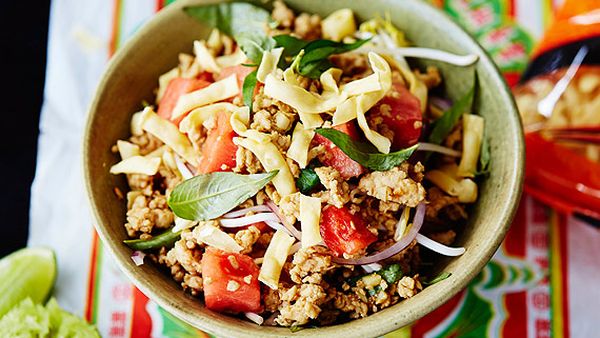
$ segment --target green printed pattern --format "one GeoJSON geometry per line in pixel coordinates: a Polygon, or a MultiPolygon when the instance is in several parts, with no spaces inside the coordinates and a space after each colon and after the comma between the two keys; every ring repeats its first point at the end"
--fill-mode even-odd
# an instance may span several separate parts
{"type": "Polygon", "coordinates": [[[506,2],[501,0],[474,0],[465,5],[463,0],[445,0],[443,7],[444,11],[474,36],[490,54],[502,72],[522,72],[527,65],[528,57],[534,48],[534,40],[526,31],[509,17],[506,2]]]}
{"type": "Polygon", "coordinates": [[[502,325],[508,316],[504,307],[504,295],[508,293],[524,291],[536,284],[544,277],[544,273],[526,261],[508,256],[500,249],[479,275],[474,278],[465,292],[464,298],[458,306],[459,310],[442,332],[436,332],[435,337],[497,337],[502,336],[502,325]]]}

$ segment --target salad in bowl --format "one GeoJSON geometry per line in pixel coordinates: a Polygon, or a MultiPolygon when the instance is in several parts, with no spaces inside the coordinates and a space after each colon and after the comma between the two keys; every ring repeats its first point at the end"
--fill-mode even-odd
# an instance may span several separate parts
{"type": "Polygon", "coordinates": [[[340,9],[323,18],[311,13],[296,13],[278,0],[270,11],[248,3],[236,2],[184,7],[185,14],[213,27],[207,39],[193,41],[193,54],[179,53],[179,63],[156,80],[155,99],[130,117],[130,136],[117,142],[111,149],[121,157],[107,169],[112,175],[126,175],[129,192],[115,187],[115,195],[126,205],[125,244],[134,250],[131,258],[138,266],[151,260],[209,310],[243,317],[258,324],[297,328],[337,324],[368,316],[418,294],[429,285],[450,277],[449,273],[431,275],[426,267],[440,255],[459,256],[470,248],[451,246],[469,218],[470,206],[478,200],[480,182],[486,179],[490,158],[485,119],[471,110],[477,82],[454,103],[444,95],[440,70],[433,66],[422,69],[411,67],[411,59],[428,59],[467,68],[479,62],[477,55],[457,55],[434,49],[414,47],[385,14],[358,24],[352,9],[340,9]]]}

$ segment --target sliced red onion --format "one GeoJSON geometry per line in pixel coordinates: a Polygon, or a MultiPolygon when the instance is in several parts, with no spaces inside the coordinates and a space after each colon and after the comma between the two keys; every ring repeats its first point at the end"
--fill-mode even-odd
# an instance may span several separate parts
{"type": "Polygon", "coordinates": [[[132,261],[134,262],[136,266],[140,266],[144,264],[144,257],[147,255],[143,252],[138,250],[136,251],[134,251],[131,256],[132,261]]]}
{"type": "Polygon", "coordinates": [[[372,273],[378,271],[382,269],[382,265],[378,263],[370,263],[372,264],[361,265],[361,266],[366,273],[372,273]]]}
{"type": "Polygon", "coordinates": [[[452,106],[452,102],[451,100],[435,96],[432,96],[428,98],[429,101],[439,108],[444,111],[448,110],[452,106]]]}
{"type": "Polygon", "coordinates": [[[190,179],[190,178],[194,177],[194,174],[179,156],[174,156],[175,158],[176,165],[184,180],[190,179]]]}
{"type": "Polygon", "coordinates": [[[265,205],[256,205],[258,206],[254,206],[230,212],[223,215],[222,218],[236,218],[241,216],[245,216],[248,212],[268,212],[272,210],[267,206],[265,205]]]}
{"type": "Polygon", "coordinates": [[[426,151],[435,152],[454,157],[461,157],[461,152],[450,148],[431,143],[420,142],[417,150],[420,151],[426,151]]]}
{"type": "Polygon", "coordinates": [[[448,256],[458,256],[462,255],[466,251],[464,247],[451,247],[444,245],[429,238],[421,234],[417,234],[416,238],[418,243],[426,247],[431,250],[443,255],[448,256]]]}
{"type": "Polygon", "coordinates": [[[223,219],[219,220],[221,226],[228,228],[235,228],[244,226],[260,222],[271,221],[277,221],[280,219],[274,213],[270,212],[271,213],[261,213],[237,218],[223,219]]]}
{"type": "Polygon", "coordinates": [[[187,162],[185,162],[185,165],[192,174],[194,176],[196,176],[198,173],[196,169],[196,168],[193,167],[193,165],[187,162]]]}
{"type": "Polygon", "coordinates": [[[402,237],[399,241],[382,251],[378,253],[369,256],[365,256],[357,259],[349,259],[337,257],[333,257],[332,261],[338,264],[347,265],[362,265],[374,263],[386,259],[395,255],[410,245],[417,235],[424,221],[425,211],[426,206],[424,202],[421,202],[416,208],[416,212],[413,220],[413,224],[410,228],[407,234],[402,237]]]}
{"type": "Polygon", "coordinates": [[[264,321],[264,318],[257,314],[252,312],[245,312],[244,314],[246,318],[259,325],[262,325],[264,321]]]}
{"type": "Polygon", "coordinates": [[[272,221],[268,220],[264,222],[270,227],[276,231],[281,229],[283,230],[291,236],[292,236],[287,228],[283,227],[285,226],[278,221],[280,220],[274,221],[272,221]]]}
{"type": "Polygon", "coordinates": [[[283,225],[289,232],[289,233],[295,237],[297,238],[295,239],[301,240],[301,232],[294,227],[294,226],[289,224],[285,218],[281,213],[279,208],[278,207],[273,201],[270,200],[266,202],[266,204],[273,212],[279,219],[279,220],[283,225]]]}

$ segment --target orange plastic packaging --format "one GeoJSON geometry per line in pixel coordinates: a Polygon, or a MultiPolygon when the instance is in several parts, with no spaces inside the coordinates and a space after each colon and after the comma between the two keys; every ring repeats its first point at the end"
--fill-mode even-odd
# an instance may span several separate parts
{"type": "Polygon", "coordinates": [[[600,220],[600,0],[566,0],[534,52],[530,63],[514,93],[524,123],[526,144],[526,168],[525,191],[558,210],[569,214],[576,213],[600,220]]]}

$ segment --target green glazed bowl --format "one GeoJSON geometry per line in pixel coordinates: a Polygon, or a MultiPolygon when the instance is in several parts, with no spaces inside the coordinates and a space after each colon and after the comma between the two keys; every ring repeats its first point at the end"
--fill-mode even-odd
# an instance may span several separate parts
{"type": "MultiPolygon", "coordinates": [[[[411,323],[437,308],[466,286],[471,279],[484,267],[503,240],[517,207],[522,188],[524,153],[521,124],[512,96],[497,68],[481,47],[464,31],[441,12],[427,4],[417,0],[385,0],[353,1],[291,0],[285,1],[295,10],[313,12],[325,16],[337,9],[347,7],[353,9],[360,21],[388,12],[394,22],[416,46],[436,48],[459,54],[476,53],[480,58],[476,66],[479,87],[475,101],[475,111],[485,117],[487,134],[491,145],[491,173],[480,186],[480,198],[470,211],[470,218],[464,232],[457,237],[457,244],[466,247],[466,253],[460,257],[440,260],[434,270],[452,272],[452,277],[427,288],[415,296],[365,318],[338,325],[303,330],[292,334],[288,328],[260,326],[250,322],[207,310],[201,300],[185,294],[176,282],[151,263],[136,267],[130,258],[132,251],[121,242],[127,237],[124,227],[126,209],[124,203],[116,198],[113,191],[115,186],[127,192],[125,177],[109,175],[109,167],[119,160],[110,150],[117,140],[129,137],[130,116],[139,109],[141,100],[152,102],[158,76],[176,65],[178,52],[191,52],[193,40],[208,35],[210,29],[186,15],[182,10],[184,5],[210,3],[202,0],[179,0],[162,11],[137,32],[112,60],[98,88],[89,113],[84,142],[84,161],[87,190],[97,223],[96,228],[105,246],[131,281],[147,296],[169,312],[198,328],[222,337],[266,337],[283,336],[358,337],[379,336],[411,323]]],[[[441,69],[447,94],[454,99],[465,93],[472,82],[473,67],[464,68],[435,63],[441,69]]],[[[422,62],[420,66],[434,63],[422,62]]]]}

